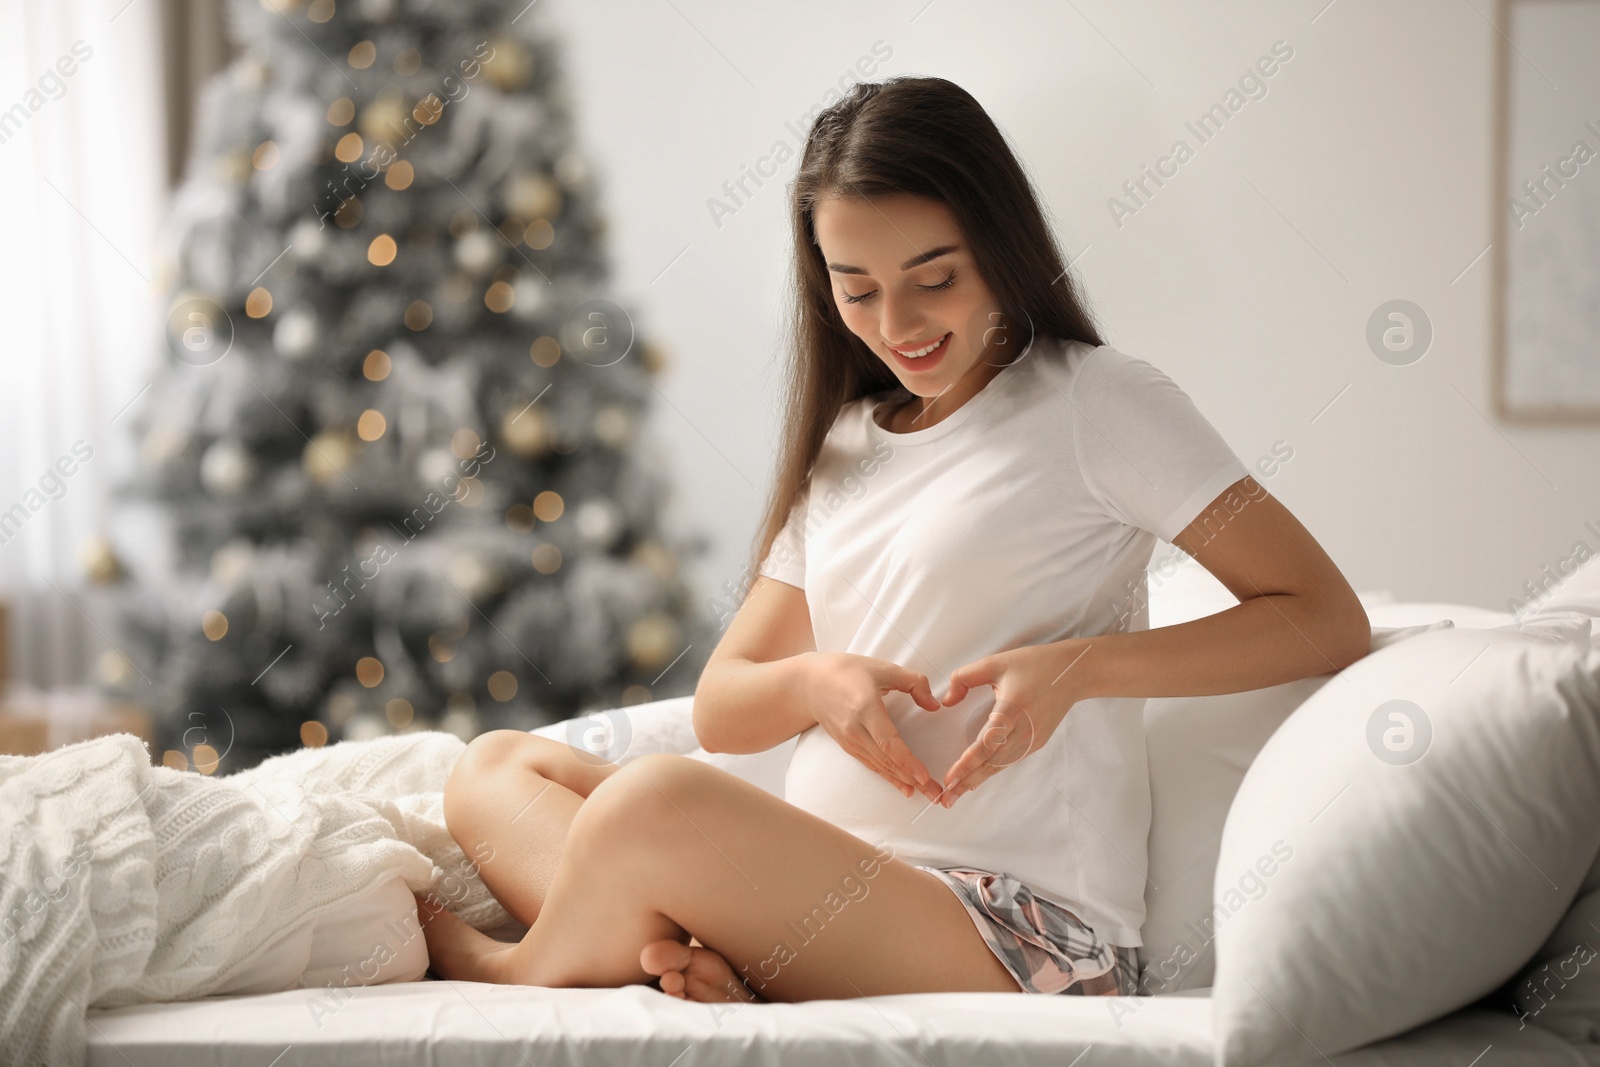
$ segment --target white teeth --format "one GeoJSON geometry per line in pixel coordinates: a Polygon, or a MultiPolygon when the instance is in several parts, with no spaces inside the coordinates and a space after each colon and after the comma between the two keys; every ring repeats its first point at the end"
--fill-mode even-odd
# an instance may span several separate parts
{"type": "Polygon", "coordinates": [[[921,358],[930,354],[938,348],[943,342],[945,338],[941,337],[939,340],[925,348],[914,352],[899,352],[900,355],[906,358],[921,358]]]}

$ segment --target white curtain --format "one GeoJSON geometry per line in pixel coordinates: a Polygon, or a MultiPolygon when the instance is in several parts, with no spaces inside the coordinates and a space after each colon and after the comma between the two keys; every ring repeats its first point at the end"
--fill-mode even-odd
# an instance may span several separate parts
{"type": "Polygon", "coordinates": [[[129,427],[164,342],[162,285],[153,253],[167,196],[158,0],[5,0],[0,12],[0,163],[0,490],[0,598],[8,608],[11,679],[47,686],[84,682],[115,635],[98,613],[97,597],[86,591],[79,553],[91,538],[111,535],[108,488],[133,468],[134,449],[129,427]]]}

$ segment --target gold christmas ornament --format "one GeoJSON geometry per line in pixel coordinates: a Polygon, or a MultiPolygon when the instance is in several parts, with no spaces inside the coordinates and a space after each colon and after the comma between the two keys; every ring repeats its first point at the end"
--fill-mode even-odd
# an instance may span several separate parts
{"type": "Polygon", "coordinates": [[[403,316],[404,324],[413,331],[423,331],[431,324],[433,316],[432,307],[424,300],[418,299],[411,302],[407,307],[403,316]]]}
{"type": "Polygon", "coordinates": [[[411,724],[414,717],[414,707],[409,701],[403,698],[392,698],[385,704],[385,714],[391,726],[397,730],[402,730],[411,724]]]}
{"type": "Polygon", "coordinates": [[[364,150],[364,144],[362,134],[351,132],[343,135],[337,142],[334,149],[334,155],[337,160],[343,163],[352,163],[360,159],[364,150]]]}
{"type": "Polygon", "coordinates": [[[657,578],[664,583],[669,583],[676,578],[678,571],[678,559],[656,539],[648,539],[637,543],[631,554],[631,559],[635,564],[645,567],[657,578]]]}
{"type": "Polygon", "coordinates": [[[560,569],[562,562],[562,554],[558,546],[552,543],[545,542],[535,547],[531,555],[531,564],[535,571],[543,575],[553,574],[560,569]]]}
{"type": "Polygon", "coordinates": [[[634,419],[622,405],[607,404],[600,407],[593,418],[593,431],[598,440],[607,447],[620,451],[624,448],[634,433],[634,419]]]}
{"type": "Polygon", "coordinates": [[[474,601],[502,587],[503,580],[498,568],[474,555],[464,553],[454,558],[448,566],[449,581],[468,599],[474,601]]]}
{"type": "Polygon", "coordinates": [[[481,63],[482,73],[490,82],[503,91],[514,91],[527,85],[532,76],[534,68],[534,58],[530,50],[522,41],[508,37],[496,36],[489,39],[492,51],[488,58],[481,63]]]}
{"type": "Polygon", "coordinates": [[[97,664],[97,672],[102,681],[108,684],[116,685],[128,680],[132,671],[132,664],[120,651],[108,650],[99,657],[97,664]]]}
{"type": "Polygon", "coordinates": [[[552,490],[547,490],[539,493],[535,498],[532,504],[535,515],[540,521],[548,523],[558,520],[565,511],[565,503],[560,494],[552,490]]]}
{"type": "Polygon", "coordinates": [[[530,358],[537,365],[543,368],[549,368],[558,362],[561,352],[559,343],[555,338],[545,335],[534,340],[530,346],[530,358]]]}
{"type": "Polygon", "coordinates": [[[654,342],[640,339],[640,358],[643,365],[648,372],[653,375],[659,375],[667,368],[668,362],[667,356],[662,347],[654,342]]]}
{"type": "Polygon", "coordinates": [[[487,681],[486,687],[491,697],[499,702],[505,702],[514,698],[519,687],[515,675],[508,671],[501,670],[492,673],[487,681]]]}
{"type": "Polygon", "coordinates": [[[547,248],[554,242],[555,234],[553,226],[544,218],[536,218],[525,227],[522,238],[526,245],[535,250],[543,250],[547,248]]]}
{"type": "Polygon", "coordinates": [[[302,456],[303,468],[311,481],[320,487],[326,487],[340,480],[343,472],[350,466],[354,456],[354,443],[346,433],[335,431],[322,431],[308,442],[302,456]]]}
{"type": "Polygon", "coordinates": [[[561,209],[562,197],[560,187],[547,175],[541,172],[518,172],[507,178],[503,193],[505,207],[514,215],[524,219],[549,219],[556,216],[561,209]]]}
{"type": "Polygon", "coordinates": [[[399,92],[388,92],[378,97],[361,109],[359,117],[359,132],[365,140],[374,144],[404,140],[407,132],[405,123],[407,109],[399,92]]]}
{"type": "Polygon", "coordinates": [[[142,440],[140,447],[141,458],[146,465],[154,469],[159,469],[188,452],[191,440],[185,431],[173,425],[162,423],[152,427],[142,440]]]}
{"type": "Polygon", "coordinates": [[[253,150],[240,147],[217,156],[213,163],[213,173],[220,184],[243,185],[253,172],[253,150]]]}
{"type": "Polygon", "coordinates": [[[626,640],[629,657],[638,669],[647,671],[656,670],[666,666],[681,650],[681,634],[677,625],[670,617],[658,614],[650,614],[638,619],[629,627],[626,640]]]}
{"type": "Polygon", "coordinates": [[[545,414],[538,408],[525,403],[505,412],[500,427],[500,436],[507,448],[517,455],[527,458],[536,457],[548,451],[550,445],[549,428],[545,414]]]}
{"type": "Polygon", "coordinates": [[[255,562],[255,550],[251,542],[244,538],[235,538],[219,548],[213,553],[210,563],[210,573],[213,580],[224,588],[232,588],[242,584],[255,562]]]}
{"type": "Polygon", "coordinates": [[[95,535],[86,539],[80,549],[80,562],[85,576],[91,581],[97,584],[106,584],[119,580],[126,575],[126,571],[109,540],[103,535],[95,535]]]}
{"type": "Polygon", "coordinates": [[[517,503],[512,505],[506,510],[505,521],[508,529],[515,533],[528,533],[534,528],[536,520],[532,510],[527,504],[517,503]]]}
{"type": "Polygon", "coordinates": [[[194,766],[196,770],[205,775],[214,774],[220,763],[221,756],[214,747],[208,744],[203,743],[195,745],[192,751],[194,766]]]}
{"type": "Polygon", "coordinates": [[[367,656],[359,659],[356,665],[356,673],[358,681],[366,688],[373,688],[380,684],[384,677],[384,668],[380,660],[374,657],[367,656]]]}

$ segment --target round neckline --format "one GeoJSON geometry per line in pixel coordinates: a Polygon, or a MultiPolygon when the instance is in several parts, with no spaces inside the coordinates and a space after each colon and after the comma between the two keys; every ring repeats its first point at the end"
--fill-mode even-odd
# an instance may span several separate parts
{"type": "Polygon", "coordinates": [[[902,433],[888,430],[879,424],[876,417],[877,411],[885,405],[897,400],[902,402],[914,395],[904,385],[897,385],[886,394],[872,394],[881,398],[865,405],[869,433],[879,439],[902,444],[918,444],[934,440],[954,430],[970,418],[974,410],[992,394],[998,392],[997,383],[1013,376],[1008,372],[1021,364],[1038,357],[1039,353],[1029,353],[1022,358],[1004,366],[973,396],[938,423],[921,429],[902,433]]]}

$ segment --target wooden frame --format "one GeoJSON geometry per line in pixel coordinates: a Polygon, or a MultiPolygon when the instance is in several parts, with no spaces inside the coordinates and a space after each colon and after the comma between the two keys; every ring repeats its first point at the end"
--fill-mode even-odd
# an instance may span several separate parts
{"type": "Polygon", "coordinates": [[[1580,115],[1551,118],[1574,98],[1598,99],[1592,92],[1572,92],[1574,78],[1600,85],[1600,76],[1560,69],[1560,91],[1517,43],[1517,23],[1541,15],[1549,24],[1541,29],[1559,34],[1559,23],[1576,19],[1600,28],[1600,0],[1497,0],[1493,159],[1496,220],[1492,256],[1492,394],[1497,416],[1504,421],[1526,423],[1600,423],[1600,328],[1585,330],[1585,324],[1600,326],[1600,238],[1584,245],[1571,228],[1575,217],[1593,218],[1591,233],[1600,234],[1600,107],[1590,106],[1580,115]],[[1538,163],[1515,158],[1518,119],[1572,127],[1566,145],[1542,131],[1538,163]],[[1554,323],[1580,338],[1541,338],[1525,329],[1530,316],[1543,312],[1535,321],[1554,323]],[[1545,109],[1514,108],[1516,92],[1525,88],[1547,99],[1545,109]],[[1542,201],[1526,194],[1525,183],[1538,180],[1549,195],[1542,201]],[[1581,140],[1596,156],[1578,164],[1572,151],[1581,140]],[[1543,308],[1526,306],[1531,291],[1547,302],[1543,308]],[[1561,162],[1571,162],[1576,172],[1559,174],[1561,162]],[[1531,241],[1525,238],[1535,222],[1542,228],[1531,241]],[[1518,287],[1524,303],[1515,307],[1513,285],[1518,287]],[[1535,284],[1542,280],[1555,283],[1540,290],[1535,284]]]}

